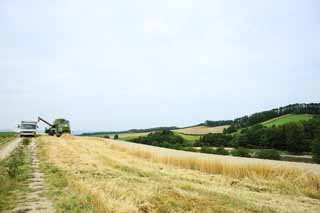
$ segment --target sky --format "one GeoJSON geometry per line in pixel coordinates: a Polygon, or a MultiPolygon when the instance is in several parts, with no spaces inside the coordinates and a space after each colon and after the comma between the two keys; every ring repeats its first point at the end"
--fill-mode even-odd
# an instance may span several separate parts
{"type": "Polygon", "coordinates": [[[144,128],[160,126],[188,126],[208,120],[232,119],[248,114],[294,103],[320,102],[320,2],[316,0],[253,0],[249,1],[227,0],[92,0],[88,1],[82,0],[0,0],[0,129],[13,129],[22,120],[34,120],[39,116],[52,121],[56,118],[62,117],[70,120],[72,130],[81,131],[124,130],[134,128],[144,128]]]}

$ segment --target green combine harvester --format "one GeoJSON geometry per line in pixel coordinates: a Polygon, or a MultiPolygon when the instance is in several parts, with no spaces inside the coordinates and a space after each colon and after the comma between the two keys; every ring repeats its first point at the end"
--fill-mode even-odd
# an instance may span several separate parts
{"type": "Polygon", "coordinates": [[[51,136],[57,135],[55,136],[59,137],[65,133],[71,133],[71,130],[70,125],[68,120],[64,119],[55,119],[54,123],[52,124],[48,122],[40,117],[38,117],[38,122],[40,122],[41,121],[50,126],[50,127],[45,129],[45,133],[46,133],[51,136]]]}

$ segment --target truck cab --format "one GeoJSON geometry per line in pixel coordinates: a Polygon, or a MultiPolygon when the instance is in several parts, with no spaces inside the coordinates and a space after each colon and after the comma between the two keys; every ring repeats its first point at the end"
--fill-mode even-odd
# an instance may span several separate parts
{"type": "Polygon", "coordinates": [[[18,125],[19,130],[18,130],[20,137],[26,137],[30,136],[31,137],[35,137],[37,134],[37,127],[38,129],[37,122],[35,121],[21,121],[21,123],[22,124],[18,125]]]}

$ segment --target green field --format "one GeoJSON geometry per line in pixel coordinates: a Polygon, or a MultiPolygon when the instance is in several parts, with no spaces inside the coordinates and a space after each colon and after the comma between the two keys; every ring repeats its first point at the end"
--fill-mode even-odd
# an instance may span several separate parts
{"type": "Polygon", "coordinates": [[[196,135],[189,135],[181,133],[175,132],[175,134],[180,136],[184,138],[186,141],[190,142],[194,142],[200,139],[200,136],[196,135]]]}
{"type": "Polygon", "coordinates": [[[13,132],[0,132],[0,138],[13,137],[17,135],[17,133],[13,132]]]}
{"type": "Polygon", "coordinates": [[[307,114],[287,114],[264,122],[261,124],[267,127],[269,127],[274,126],[272,125],[278,126],[286,124],[290,122],[298,122],[305,121],[309,120],[313,118],[313,115],[307,114]]]}
{"type": "Polygon", "coordinates": [[[11,140],[13,138],[18,134],[14,132],[0,132],[0,147],[11,140]]]}

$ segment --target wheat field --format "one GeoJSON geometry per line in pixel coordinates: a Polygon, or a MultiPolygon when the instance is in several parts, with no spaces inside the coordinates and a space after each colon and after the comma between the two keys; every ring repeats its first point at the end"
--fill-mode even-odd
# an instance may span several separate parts
{"type": "Polygon", "coordinates": [[[181,129],[173,130],[173,131],[185,134],[198,135],[204,135],[210,133],[222,133],[224,129],[229,127],[229,125],[226,125],[222,126],[212,127],[202,126],[198,126],[192,127],[181,129]]]}
{"type": "Polygon", "coordinates": [[[42,159],[64,171],[73,191],[89,196],[93,206],[96,212],[320,212],[320,169],[319,165],[251,159],[186,152],[106,139],[87,137],[64,136],[60,138],[43,136],[37,139],[41,147],[42,159]]]}

